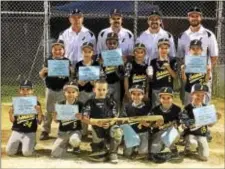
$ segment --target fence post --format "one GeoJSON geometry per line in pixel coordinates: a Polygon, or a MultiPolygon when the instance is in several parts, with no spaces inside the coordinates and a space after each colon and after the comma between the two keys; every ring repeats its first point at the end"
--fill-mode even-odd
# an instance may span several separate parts
{"type": "Polygon", "coordinates": [[[48,3],[49,4],[48,0],[44,0],[44,61],[45,59],[45,58],[49,56],[49,7],[48,3]]]}
{"type": "Polygon", "coordinates": [[[138,17],[138,1],[136,0],[134,2],[134,37],[135,41],[137,37],[137,31],[138,17]]]}

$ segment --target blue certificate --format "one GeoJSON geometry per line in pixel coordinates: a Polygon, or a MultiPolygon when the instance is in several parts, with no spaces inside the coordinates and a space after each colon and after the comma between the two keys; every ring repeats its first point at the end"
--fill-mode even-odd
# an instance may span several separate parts
{"type": "Polygon", "coordinates": [[[129,148],[140,145],[140,139],[139,135],[135,132],[131,126],[127,124],[124,124],[119,127],[121,127],[123,131],[125,144],[126,148],[129,148]]]}
{"type": "Polygon", "coordinates": [[[48,60],[48,76],[61,76],[68,77],[69,75],[69,60],[48,60]]]}
{"type": "Polygon", "coordinates": [[[116,66],[123,65],[122,52],[122,50],[120,49],[115,49],[113,50],[108,50],[102,51],[101,56],[102,54],[103,61],[103,65],[106,66],[116,66]]]}
{"type": "Polygon", "coordinates": [[[33,114],[37,114],[37,112],[35,108],[35,107],[37,104],[37,97],[33,96],[30,96],[26,97],[14,97],[12,98],[14,113],[14,115],[24,115],[33,114]]]}
{"type": "Polygon", "coordinates": [[[207,69],[207,57],[205,56],[191,56],[187,55],[186,57],[185,55],[185,72],[188,73],[206,73],[207,69]]]}
{"type": "Polygon", "coordinates": [[[193,109],[193,112],[195,120],[195,126],[198,127],[211,124],[215,123],[217,120],[216,110],[214,105],[208,105],[210,106],[206,106],[193,109]]]}
{"type": "Polygon", "coordinates": [[[64,105],[60,104],[55,104],[55,110],[57,113],[57,120],[75,120],[76,118],[75,119],[75,114],[79,112],[78,110],[78,106],[76,105],[70,105],[62,104],[64,105]]]}
{"type": "Polygon", "coordinates": [[[86,81],[98,80],[100,77],[100,67],[98,66],[82,66],[78,68],[80,69],[79,70],[78,74],[79,80],[86,81]]]}
{"type": "Polygon", "coordinates": [[[162,141],[165,145],[165,146],[169,148],[174,142],[175,144],[175,141],[179,139],[179,133],[177,129],[173,127],[170,127],[169,129],[164,132],[161,136],[162,141]]]}

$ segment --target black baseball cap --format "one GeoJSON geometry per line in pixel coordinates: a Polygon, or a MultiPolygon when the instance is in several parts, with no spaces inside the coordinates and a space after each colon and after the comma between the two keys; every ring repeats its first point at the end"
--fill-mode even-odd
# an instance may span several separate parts
{"type": "Polygon", "coordinates": [[[117,40],[118,42],[118,37],[117,33],[111,32],[107,34],[107,36],[106,40],[117,40]]]}
{"type": "Polygon", "coordinates": [[[202,13],[201,9],[195,6],[195,7],[190,8],[188,11],[188,15],[191,13],[197,13],[202,14],[202,13]]]}
{"type": "Polygon", "coordinates": [[[157,16],[161,17],[161,15],[162,15],[160,11],[154,10],[152,11],[151,11],[148,17],[148,18],[152,16],[157,16]]]}
{"type": "Polygon", "coordinates": [[[162,87],[159,92],[159,96],[163,94],[167,94],[173,96],[174,94],[174,92],[172,88],[170,87],[162,87]]]}
{"type": "Polygon", "coordinates": [[[62,40],[54,40],[52,43],[52,47],[56,45],[61,45],[64,49],[64,41],[62,40]]]}
{"type": "Polygon", "coordinates": [[[20,82],[20,88],[26,88],[33,89],[33,85],[31,81],[29,80],[24,80],[20,82]]]}
{"type": "Polygon", "coordinates": [[[158,47],[163,44],[165,44],[169,46],[170,46],[169,39],[165,38],[162,38],[158,40],[158,45],[157,43],[158,47]]]}
{"type": "Polygon", "coordinates": [[[191,93],[198,92],[208,92],[209,90],[208,86],[206,84],[202,84],[196,83],[198,84],[193,85],[191,91],[191,93]]]}
{"type": "Polygon", "coordinates": [[[136,43],[133,50],[135,51],[137,49],[142,49],[146,50],[146,48],[144,44],[142,43],[136,43]]]}
{"type": "Polygon", "coordinates": [[[112,11],[111,9],[110,16],[112,17],[114,15],[122,17],[122,14],[120,10],[118,9],[113,9],[112,11]]]}
{"type": "Polygon", "coordinates": [[[87,47],[88,48],[92,49],[93,50],[94,49],[94,45],[93,44],[89,42],[86,42],[82,44],[82,49],[87,47]]]}
{"type": "Polygon", "coordinates": [[[132,91],[137,91],[143,93],[144,95],[144,87],[140,85],[133,85],[129,90],[130,93],[134,92],[132,91]]]}
{"type": "Polygon", "coordinates": [[[196,40],[192,40],[190,43],[190,48],[194,46],[197,46],[202,48],[202,44],[201,40],[195,39],[196,40]]]}
{"type": "Polygon", "coordinates": [[[81,10],[77,9],[74,9],[76,10],[72,10],[70,13],[70,16],[76,16],[74,15],[83,16],[83,14],[81,10]]]}
{"type": "Polygon", "coordinates": [[[63,88],[63,90],[65,90],[70,87],[70,88],[74,88],[78,93],[79,91],[79,89],[77,83],[75,81],[71,81],[67,83],[66,83],[63,88]]]}

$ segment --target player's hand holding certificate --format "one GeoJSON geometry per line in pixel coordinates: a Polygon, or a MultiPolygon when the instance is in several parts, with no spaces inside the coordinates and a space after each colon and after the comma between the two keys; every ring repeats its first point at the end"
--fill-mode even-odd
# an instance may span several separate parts
{"type": "Polygon", "coordinates": [[[68,77],[69,75],[69,60],[48,60],[48,76],[61,76],[68,77]]]}
{"type": "Polygon", "coordinates": [[[37,112],[35,108],[35,107],[37,104],[37,97],[33,96],[30,96],[26,97],[14,97],[12,98],[13,102],[12,100],[13,103],[14,115],[22,115],[33,114],[37,114],[37,112]]]}
{"type": "Polygon", "coordinates": [[[195,120],[195,126],[198,127],[206,125],[214,124],[217,120],[216,110],[214,105],[208,105],[210,106],[206,106],[198,108],[193,109],[194,116],[195,120]]]}
{"type": "Polygon", "coordinates": [[[100,67],[98,66],[81,66],[80,68],[79,66],[79,70],[78,74],[79,80],[84,81],[89,81],[98,80],[100,77],[100,67]]]}
{"type": "Polygon", "coordinates": [[[191,56],[187,55],[189,56],[185,56],[185,72],[188,73],[206,73],[207,69],[207,57],[205,56],[191,56]]]}
{"type": "Polygon", "coordinates": [[[103,61],[103,65],[106,66],[116,66],[123,65],[122,53],[121,49],[116,49],[112,50],[108,50],[102,51],[101,56],[102,54],[103,61]]]}
{"type": "Polygon", "coordinates": [[[55,110],[57,113],[57,120],[74,120],[76,119],[75,114],[78,113],[78,106],[76,105],[70,105],[62,104],[64,105],[60,104],[56,104],[55,106],[55,110]]]}

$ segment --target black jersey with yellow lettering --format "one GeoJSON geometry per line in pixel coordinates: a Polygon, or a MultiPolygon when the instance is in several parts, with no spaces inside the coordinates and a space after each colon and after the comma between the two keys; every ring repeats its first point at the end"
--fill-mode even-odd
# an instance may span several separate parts
{"type": "Polygon", "coordinates": [[[88,100],[84,107],[83,111],[83,115],[88,116],[90,118],[109,118],[116,117],[117,115],[117,105],[115,101],[111,98],[108,98],[108,97],[104,99],[96,99],[96,98],[88,100]]]}
{"type": "Polygon", "coordinates": [[[185,87],[185,91],[189,93],[191,92],[191,89],[193,85],[198,83],[203,84],[205,82],[205,78],[206,74],[200,73],[186,73],[187,80],[186,81],[185,87]]]}
{"type": "MultiPolygon", "coordinates": [[[[140,116],[144,116],[151,115],[150,112],[151,112],[151,108],[150,104],[144,103],[144,102],[138,105],[135,105],[131,102],[126,105],[122,114],[121,117],[129,117],[140,116]]],[[[135,132],[139,133],[148,131],[150,129],[147,127],[142,126],[140,130],[140,128],[138,128],[139,122],[133,122],[135,123],[130,123],[131,127],[133,128],[135,132]]]]}
{"type": "MultiPolygon", "coordinates": [[[[162,106],[161,104],[157,106],[152,109],[152,114],[155,115],[162,115],[164,120],[164,125],[168,124],[170,122],[174,122],[178,125],[179,125],[180,117],[179,119],[181,112],[181,108],[178,106],[174,104],[172,104],[172,106],[167,110],[163,110],[162,106]]],[[[155,132],[159,131],[159,129],[154,127],[153,132],[155,132]]]]}
{"type": "MultiPolygon", "coordinates": [[[[68,131],[81,130],[81,121],[79,120],[74,119],[76,120],[59,120],[59,131],[65,132],[68,131]]],[[[78,105],[79,113],[82,111],[83,105],[81,102],[77,101],[72,104],[73,105],[78,105]]],[[[64,101],[58,103],[61,104],[66,104],[66,103],[65,99],[64,101]]]]}
{"type": "Polygon", "coordinates": [[[128,77],[129,83],[129,87],[130,87],[137,84],[143,86],[143,88],[146,88],[147,80],[147,75],[146,70],[148,66],[148,65],[144,63],[142,64],[138,64],[135,60],[131,62],[128,62],[125,66],[125,77],[128,77]]]}
{"type": "MultiPolygon", "coordinates": [[[[62,90],[64,85],[69,81],[69,77],[60,77],[62,76],[55,77],[51,77],[46,74],[45,83],[47,88],[51,89],[55,91],[59,91],[62,90]]],[[[55,59],[51,57],[47,59],[44,65],[46,67],[48,67],[48,60],[70,60],[67,58],[63,57],[59,59],[55,59]]],[[[70,64],[70,61],[69,62],[70,64]]]]}
{"type": "MultiPolygon", "coordinates": [[[[38,121],[37,118],[37,114],[27,114],[29,115],[24,115],[14,116],[15,120],[13,123],[12,130],[15,131],[27,133],[34,132],[38,131],[37,130],[37,125],[38,121]]],[[[36,104],[40,106],[40,102],[36,102],[38,103],[36,104]]]]}
{"type": "MultiPolygon", "coordinates": [[[[202,126],[198,128],[197,129],[192,131],[188,126],[188,128],[184,130],[184,134],[187,135],[192,134],[190,135],[202,136],[206,136],[208,129],[209,128],[205,125],[206,126],[202,126]]],[[[188,120],[190,121],[191,119],[194,125],[194,118],[193,109],[195,108],[192,104],[188,104],[188,105],[184,107],[184,111],[181,113],[184,113],[186,116],[186,118],[181,120],[184,120],[182,121],[188,120]]],[[[207,105],[203,105],[201,106],[205,106],[207,105]]]]}
{"type": "MultiPolygon", "coordinates": [[[[93,85],[89,82],[87,82],[84,86],[78,85],[79,89],[79,91],[92,92],[93,88],[93,85]]],[[[75,67],[75,75],[76,73],[75,77],[78,81],[79,79],[79,74],[78,76],[79,71],[79,67],[87,66],[83,64],[83,61],[81,61],[77,63],[75,67]]],[[[98,62],[97,61],[93,61],[91,65],[89,66],[100,66],[98,62]]]]}
{"type": "MultiPolygon", "coordinates": [[[[124,67],[123,65],[117,66],[105,66],[102,64],[101,63],[102,69],[104,73],[105,78],[108,84],[113,84],[117,82],[119,82],[121,77],[124,76],[124,67]]],[[[101,59],[102,59],[101,53],[99,56],[98,54],[98,58],[101,59]]]]}
{"type": "Polygon", "coordinates": [[[152,66],[153,70],[152,88],[156,90],[158,90],[163,87],[169,87],[173,88],[173,78],[170,74],[168,70],[163,65],[164,63],[168,63],[169,62],[171,69],[175,71],[176,69],[176,61],[175,59],[171,59],[168,61],[162,61],[157,58],[156,58],[152,60],[150,64],[152,66]]]}

